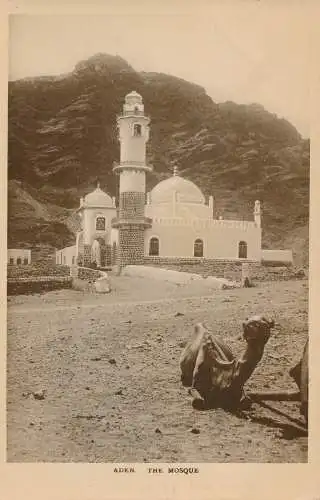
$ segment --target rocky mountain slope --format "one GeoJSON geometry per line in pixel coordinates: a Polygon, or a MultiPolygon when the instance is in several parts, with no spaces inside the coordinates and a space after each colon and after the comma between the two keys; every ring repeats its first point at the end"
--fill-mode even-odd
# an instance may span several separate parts
{"type": "Polygon", "coordinates": [[[228,218],[252,218],[254,199],[260,199],[263,207],[263,247],[283,248],[289,243],[294,248],[298,264],[306,262],[308,257],[309,141],[303,139],[290,123],[266,111],[259,104],[239,105],[232,102],[216,103],[199,86],[166,74],[137,72],[121,57],[98,54],[85,61],[79,62],[71,73],[57,77],[38,77],[9,82],[9,146],[8,165],[9,187],[9,217],[8,246],[48,245],[57,248],[73,243],[73,226],[70,217],[79,203],[79,198],[94,188],[98,178],[102,187],[112,195],[117,195],[117,179],[112,172],[113,162],[118,161],[119,149],[115,123],[126,93],[135,90],[143,95],[146,113],[151,117],[151,137],[148,146],[148,160],[154,167],[154,171],[148,178],[148,190],[172,172],[173,165],[177,165],[182,175],[197,183],[206,195],[214,194],[217,214],[228,218]]]}

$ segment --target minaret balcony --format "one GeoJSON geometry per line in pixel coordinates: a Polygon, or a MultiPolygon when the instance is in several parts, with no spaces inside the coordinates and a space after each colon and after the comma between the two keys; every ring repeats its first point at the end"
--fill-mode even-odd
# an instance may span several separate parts
{"type": "Polygon", "coordinates": [[[117,121],[127,118],[136,118],[143,119],[147,122],[149,123],[150,121],[150,117],[146,115],[145,115],[143,111],[131,111],[127,110],[129,111],[124,111],[116,116],[117,121]]]}
{"type": "Polygon", "coordinates": [[[112,219],[111,220],[111,227],[113,228],[117,228],[125,226],[142,226],[146,229],[152,227],[152,218],[147,217],[139,218],[122,218],[116,217],[112,219]]]}
{"type": "Polygon", "coordinates": [[[142,164],[141,162],[129,161],[124,161],[119,164],[115,164],[113,167],[113,172],[118,173],[119,173],[124,170],[151,172],[152,172],[154,166],[142,164]]]}

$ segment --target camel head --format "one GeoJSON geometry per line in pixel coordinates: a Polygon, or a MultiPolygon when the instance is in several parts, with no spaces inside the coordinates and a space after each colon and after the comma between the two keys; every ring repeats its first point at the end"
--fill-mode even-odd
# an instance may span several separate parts
{"type": "Polygon", "coordinates": [[[257,315],[246,319],[243,323],[243,337],[246,342],[254,345],[258,344],[265,345],[269,339],[271,333],[271,329],[274,328],[275,324],[274,320],[269,320],[264,317],[265,316],[257,315]]]}

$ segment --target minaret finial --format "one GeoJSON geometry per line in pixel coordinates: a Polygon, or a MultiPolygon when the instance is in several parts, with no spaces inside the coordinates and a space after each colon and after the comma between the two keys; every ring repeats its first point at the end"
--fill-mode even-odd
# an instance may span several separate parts
{"type": "Polygon", "coordinates": [[[178,176],[178,167],[175,165],[173,168],[173,176],[178,176]]]}
{"type": "Polygon", "coordinates": [[[97,189],[100,189],[100,183],[98,179],[97,182],[97,189]]]}

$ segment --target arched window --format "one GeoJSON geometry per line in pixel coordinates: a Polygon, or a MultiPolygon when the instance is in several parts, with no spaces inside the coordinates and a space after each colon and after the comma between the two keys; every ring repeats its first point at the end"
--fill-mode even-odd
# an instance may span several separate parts
{"type": "Polygon", "coordinates": [[[76,264],[75,263],[75,256],[72,256],[72,265],[76,264]]]}
{"type": "Polygon", "coordinates": [[[247,243],[245,241],[241,241],[239,242],[238,257],[241,258],[246,259],[247,257],[247,243]]]}
{"type": "Polygon", "coordinates": [[[96,220],[96,230],[105,231],[106,224],[105,217],[97,217],[96,220]]]}
{"type": "Polygon", "coordinates": [[[22,261],[21,258],[17,258],[17,265],[21,265],[22,261]]]}
{"type": "Polygon", "coordinates": [[[24,258],[24,262],[23,260],[24,265],[28,265],[28,258],[24,258]]]}
{"type": "Polygon", "coordinates": [[[134,124],[133,133],[134,136],[137,137],[138,137],[142,135],[142,128],[141,124],[134,124]]]}
{"type": "Polygon", "coordinates": [[[64,256],[63,259],[63,263],[66,264],[66,256],[64,256]]]}
{"type": "Polygon", "coordinates": [[[14,264],[14,259],[12,258],[10,258],[10,264],[14,264]]]}
{"type": "Polygon", "coordinates": [[[134,112],[135,114],[139,114],[139,107],[137,106],[134,107],[134,112]]]}
{"type": "Polygon", "coordinates": [[[149,255],[152,256],[158,256],[159,254],[159,240],[157,237],[153,237],[150,239],[149,246],[149,255]]]}
{"type": "Polygon", "coordinates": [[[194,243],[194,257],[203,257],[203,241],[200,239],[196,239],[194,243]]]}

